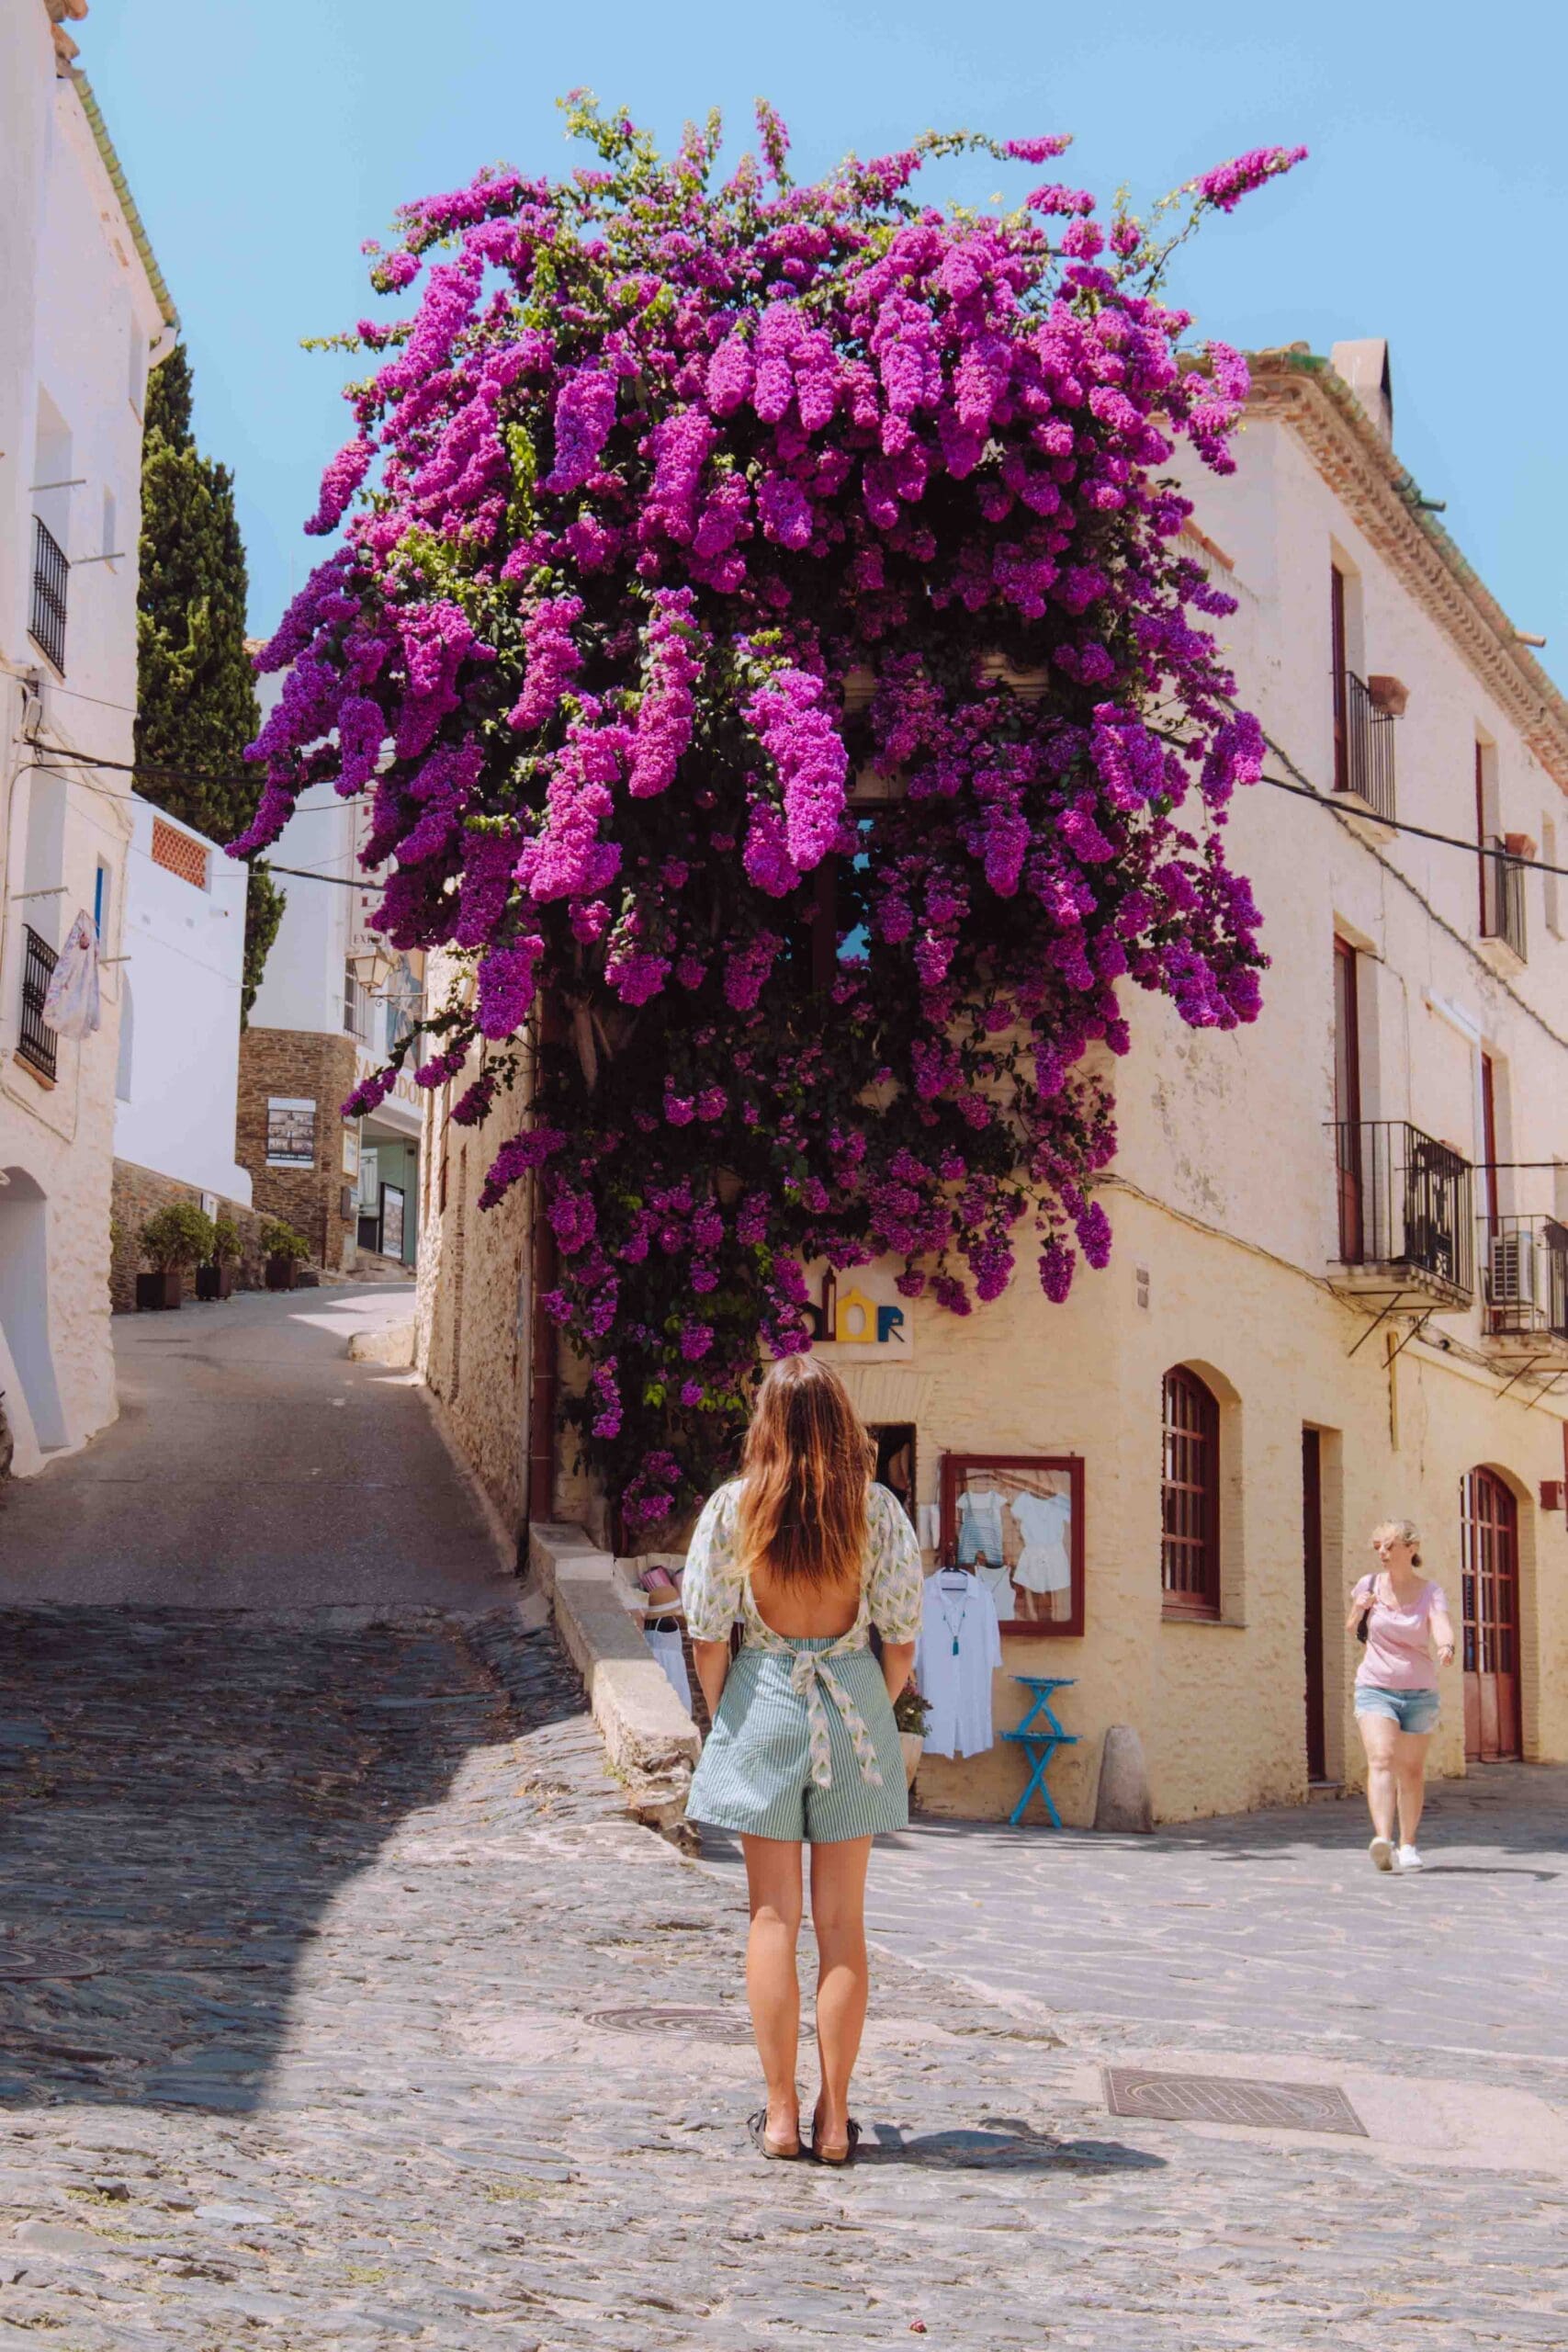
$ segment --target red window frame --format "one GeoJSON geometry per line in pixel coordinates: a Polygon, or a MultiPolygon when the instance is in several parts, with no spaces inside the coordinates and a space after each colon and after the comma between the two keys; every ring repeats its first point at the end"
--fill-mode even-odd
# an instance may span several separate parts
{"type": "Polygon", "coordinates": [[[1184,1365],[1167,1372],[1162,1387],[1162,1521],[1161,1572],[1163,1613],[1168,1617],[1213,1622],[1221,1613],[1220,1539],[1220,1417],[1218,1401],[1199,1374],[1184,1365]]]}

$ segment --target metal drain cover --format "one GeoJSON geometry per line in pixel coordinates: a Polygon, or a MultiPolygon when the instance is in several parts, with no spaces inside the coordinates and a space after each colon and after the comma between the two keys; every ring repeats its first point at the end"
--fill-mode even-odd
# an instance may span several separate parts
{"type": "Polygon", "coordinates": [[[1137,2069],[1106,2067],[1103,2075],[1108,2109],[1114,2115],[1183,2122],[1205,2122],[1369,2136],[1344,2094],[1337,2086],[1192,2075],[1169,2075],[1137,2069]]]}
{"type": "MultiPolygon", "coordinates": [[[[634,2034],[660,2033],[732,2043],[746,2043],[751,2040],[751,2027],[745,2012],[728,2007],[673,2005],[634,2005],[609,2007],[588,2013],[584,2022],[604,2030],[634,2034]]],[[[801,2040],[812,2039],[811,2029],[802,2020],[801,2040]]]]}

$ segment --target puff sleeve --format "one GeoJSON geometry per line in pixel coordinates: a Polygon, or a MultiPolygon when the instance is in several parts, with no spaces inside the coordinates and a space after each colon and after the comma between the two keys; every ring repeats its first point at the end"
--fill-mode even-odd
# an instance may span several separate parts
{"type": "Polygon", "coordinates": [[[695,1641],[727,1641],[734,1620],[740,1611],[743,1576],[733,1544],[736,1489],[734,1483],[716,1490],[705,1506],[690,1541],[681,1590],[690,1635],[695,1641]]]}
{"type": "Polygon", "coordinates": [[[921,1630],[924,1580],[918,1540],[907,1514],[894,1497],[880,1485],[872,1485],[868,1507],[869,1564],[867,1577],[867,1603],[870,1617],[885,1642],[898,1645],[916,1642],[921,1630]]]}

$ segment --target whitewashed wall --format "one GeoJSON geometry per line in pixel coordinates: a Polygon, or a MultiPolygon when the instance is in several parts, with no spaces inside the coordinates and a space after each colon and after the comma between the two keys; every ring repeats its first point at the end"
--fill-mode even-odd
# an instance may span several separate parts
{"type": "Polygon", "coordinates": [[[130,848],[123,945],[130,959],[124,967],[115,1132],[115,1156],[247,1205],[251,1199],[251,1176],[234,1161],[246,871],[187,826],[175,828],[202,845],[208,878],[202,888],[153,861],[153,822],[173,823],[139,797],[132,801],[134,830],[130,848]]]}

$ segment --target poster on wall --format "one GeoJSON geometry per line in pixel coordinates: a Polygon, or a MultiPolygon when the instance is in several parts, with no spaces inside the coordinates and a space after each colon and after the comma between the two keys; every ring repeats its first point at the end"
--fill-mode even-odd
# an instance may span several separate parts
{"type": "Polygon", "coordinates": [[[314,1164],[316,1102],[309,1098],[267,1098],[266,1159],[269,1165],[312,1168],[314,1164]]]}
{"type": "Polygon", "coordinates": [[[404,1244],[404,1212],[405,1199],[403,1188],[384,1183],[381,1188],[381,1250],[384,1255],[402,1259],[404,1244]]]}
{"type": "Polygon", "coordinates": [[[992,1594],[1003,1632],[1040,1636],[1082,1634],[1084,1623],[1084,1465],[1081,1456],[1006,1456],[949,1453],[942,1461],[942,1555],[976,1572],[992,1594]]]}

